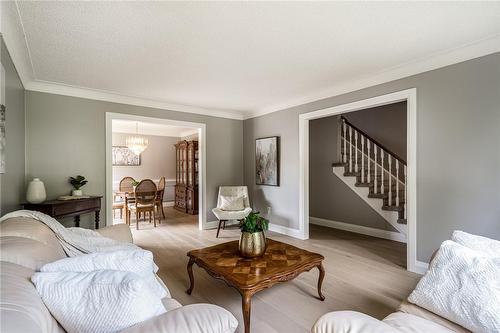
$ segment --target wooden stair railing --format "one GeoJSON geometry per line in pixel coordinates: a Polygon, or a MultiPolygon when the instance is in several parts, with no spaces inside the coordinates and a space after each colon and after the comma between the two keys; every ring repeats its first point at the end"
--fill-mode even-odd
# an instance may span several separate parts
{"type": "Polygon", "coordinates": [[[341,117],[341,126],[339,126],[340,162],[334,164],[334,166],[344,166],[344,176],[351,176],[356,177],[356,182],[355,186],[362,187],[369,187],[369,198],[379,198],[383,200],[382,210],[393,211],[398,212],[398,223],[406,224],[406,183],[407,165],[405,161],[394,153],[348,121],[345,117],[341,117]]]}

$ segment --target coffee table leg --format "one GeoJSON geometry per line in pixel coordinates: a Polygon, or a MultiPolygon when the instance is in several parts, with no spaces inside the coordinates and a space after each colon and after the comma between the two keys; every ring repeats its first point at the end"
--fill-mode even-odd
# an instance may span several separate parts
{"type": "Polygon", "coordinates": [[[190,259],[187,266],[187,269],[190,281],[190,286],[188,290],[185,292],[189,295],[191,294],[194,287],[194,279],[192,267],[194,263],[194,259],[190,257],[190,259]]]}
{"type": "Polygon", "coordinates": [[[251,304],[251,299],[252,295],[249,291],[246,291],[242,292],[242,308],[244,323],[244,332],[246,333],[250,333],[250,324],[251,304]]]}
{"type": "Polygon", "coordinates": [[[318,288],[318,292],[319,298],[322,302],[323,301],[325,300],[325,296],[323,295],[321,290],[322,286],[322,284],[325,274],[324,268],[322,264],[323,263],[321,263],[317,266],[319,271],[318,288]]]}

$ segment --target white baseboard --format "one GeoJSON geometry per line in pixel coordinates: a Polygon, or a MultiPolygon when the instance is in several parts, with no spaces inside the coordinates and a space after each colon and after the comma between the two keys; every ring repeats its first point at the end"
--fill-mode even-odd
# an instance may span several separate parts
{"type": "Polygon", "coordinates": [[[415,268],[416,273],[423,274],[425,274],[429,267],[429,263],[428,263],[422,261],[418,261],[417,259],[415,268]]]}
{"type": "Polygon", "coordinates": [[[342,222],[329,220],[315,217],[309,217],[310,223],[322,226],[329,227],[346,231],[367,235],[375,237],[387,239],[396,241],[406,243],[406,235],[402,234],[402,233],[384,230],[363,226],[356,225],[342,222]]]}
{"type": "Polygon", "coordinates": [[[302,232],[298,229],[294,229],[287,227],[275,224],[270,223],[269,226],[269,230],[278,233],[286,235],[292,237],[300,239],[304,239],[303,238],[302,232]]]}

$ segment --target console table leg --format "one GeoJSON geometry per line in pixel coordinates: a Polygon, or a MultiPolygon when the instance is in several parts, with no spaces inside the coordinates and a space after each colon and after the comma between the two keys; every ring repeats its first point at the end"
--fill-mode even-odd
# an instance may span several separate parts
{"type": "Polygon", "coordinates": [[[243,292],[242,295],[242,309],[244,321],[244,332],[246,333],[250,333],[250,325],[251,305],[251,300],[252,294],[249,292],[243,292]]]}
{"type": "Polygon", "coordinates": [[[99,229],[100,213],[100,212],[98,209],[95,213],[95,229],[99,229]]]}
{"type": "Polygon", "coordinates": [[[187,269],[190,281],[190,286],[188,290],[185,292],[189,295],[191,294],[194,287],[194,279],[192,267],[194,263],[194,259],[192,258],[191,257],[188,263],[187,268],[187,269]]]}
{"type": "Polygon", "coordinates": [[[319,298],[322,302],[323,301],[325,300],[325,296],[323,295],[321,290],[322,286],[322,284],[325,274],[324,268],[322,264],[323,263],[321,263],[317,266],[319,271],[318,286],[318,292],[319,298]]]}
{"type": "Polygon", "coordinates": [[[74,218],[75,223],[75,227],[80,227],[80,215],[76,215],[74,218]]]}

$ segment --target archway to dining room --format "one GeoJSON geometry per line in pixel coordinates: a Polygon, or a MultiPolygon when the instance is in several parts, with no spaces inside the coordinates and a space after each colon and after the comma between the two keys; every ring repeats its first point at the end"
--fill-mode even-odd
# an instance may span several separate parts
{"type": "Polygon", "coordinates": [[[145,230],[154,231],[160,228],[176,225],[175,227],[204,229],[206,224],[205,201],[205,124],[125,114],[106,113],[106,225],[126,223],[134,230],[145,230]]]}

